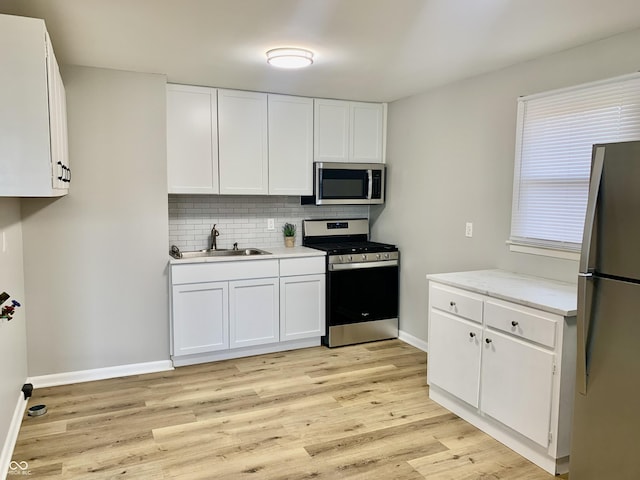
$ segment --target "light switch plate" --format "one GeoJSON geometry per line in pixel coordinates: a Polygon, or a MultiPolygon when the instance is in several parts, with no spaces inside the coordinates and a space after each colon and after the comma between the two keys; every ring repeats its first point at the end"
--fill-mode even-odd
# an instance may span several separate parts
{"type": "Polygon", "coordinates": [[[275,221],[273,218],[269,218],[267,221],[267,230],[270,231],[274,231],[275,229],[275,221]]]}
{"type": "Polygon", "coordinates": [[[468,237],[472,237],[473,235],[473,223],[471,222],[466,222],[465,231],[465,236],[468,237]]]}

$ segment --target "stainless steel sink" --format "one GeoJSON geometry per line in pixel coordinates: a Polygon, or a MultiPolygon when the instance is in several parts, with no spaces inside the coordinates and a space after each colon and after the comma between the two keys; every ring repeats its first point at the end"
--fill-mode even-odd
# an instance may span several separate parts
{"type": "Polygon", "coordinates": [[[186,259],[204,257],[220,257],[237,256],[239,257],[246,256],[268,255],[272,253],[256,248],[248,248],[246,249],[233,250],[231,249],[219,249],[215,250],[211,249],[207,249],[194,251],[186,251],[182,252],[173,250],[170,253],[172,257],[179,259],[186,259]]]}

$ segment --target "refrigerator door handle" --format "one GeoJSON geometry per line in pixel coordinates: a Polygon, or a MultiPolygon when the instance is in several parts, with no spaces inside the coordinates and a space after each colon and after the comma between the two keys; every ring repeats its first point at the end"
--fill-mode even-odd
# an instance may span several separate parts
{"type": "Polygon", "coordinates": [[[580,273],[578,277],[578,298],[577,321],[577,354],[576,377],[576,386],[580,394],[586,395],[587,391],[588,375],[588,362],[587,355],[592,301],[593,283],[593,278],[591,273],[580,273]]]}
{"type": "Polygon", "coordinates": [[[602,174],[605,151],[605,147],[601,145],[594,147],[592,172],[589,186],[588,199],[583,234],[582,245],[579,268],[579,272],[586,273],[590,271],[589,261],[591,254],[591,247],[594,230],[594,225],[596,209],[596,205],[599,193],[602,174]]]}

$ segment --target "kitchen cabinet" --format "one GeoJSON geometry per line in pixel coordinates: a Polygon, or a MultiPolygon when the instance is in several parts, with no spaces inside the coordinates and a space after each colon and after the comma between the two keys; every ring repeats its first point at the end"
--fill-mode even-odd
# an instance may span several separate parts
{"type": "Polygon", "coordinates": [[[178,356],[229,349],[228,324],[229,313],[228,290],[228,282],[207,282],[199,283],[175,285],[172,289],[173,347],[173,355],[178,356]]]}
{"type": "Polygon", "coordinates": [[[486,331],[483,346],[481,406],[483,412],[544,447],[548,446],[551,429],[549,423],[551,417],[554,353],[529,343],[492,331],[486,331]]]}
{"type": "Polygon", "coordinates": [[[173,84],[167,84],[167,159],[168,193],[199,194],[219,194],[218,165],[217,102],[217,89],[173,84]]]}
{"type": "Polygon", "coordinates": [[[482,333],[481,326],[457,317],[445,314],[436,310],[431,310],[429,338],[430,342],[429,357],[429,379],[431,383],[439,386],[450,393],[473,406],[478,407],[479,398],[480,364],[482,333]]]}
{"type": "Polygon", "coordinates": [[[0,85],[2,89],[0,104],[0,196],[31,197],[55,197],[67,194],[71,180],[71,170],[69,166],[68,152],[65,90],[52,46],[43,20],[6,15],[0,15],[0,41],[4,47],[0,49],[0,85]]]}
{"type": "Polygon", "coordinates": [[[385,105],[381,104],[322,99],[314,99],[314,160],[321,162],[346,162],[377,163],[384,162],[385,134],[385,105]]]}
{"type": "Polygon", "coordinates": [[[324,334],[325,310],[325,257],[315,253],[311,256],[284,258],[270,257],[257,260],[244,260],[201,262],[175,262],[171,264],[171,355],[174,365],[178,366],[320,345],[320,338],[324,334]]]}
{"type": "MultiPolygon", "coordinates": [[[[427,377],[430,388],[430,397],[450,410],[486,432],[551,473],[564,473],[568,467],[568,461],[575,372],[575,314],[569,311],[564,315],[505,300],[503,295],[499,298],[437,282],[438,275],[429,275],[429,352],[427,377]]],[[[519,280],[526,286],[526,279],[519,280]]]]}
{"type": "Polygon", "coordinates": [[[279,342],[279,286],[278,277],[255,280],[230,281],[230,348],[235,348],[279,342]]]}
{"type": "Polygon", "coordinates": [[[280,340],[293,340],[318,337],[325,335],[326,288],[325,261],[324,257],[314,257],[299,259],[280,259],[280,340]]]}
{"type": "Polygon", "coordinates": [[[263,93],[218,89],[218,136],[220,188],[220,194],[265,195],[269,193],[268,175],[267,94],[263,93]]]}
{"type": "Polygon", "coordinates": [[[268,94],[268,159],[269,195],[313,195],[313,99],[292,96],[268,94]]]}

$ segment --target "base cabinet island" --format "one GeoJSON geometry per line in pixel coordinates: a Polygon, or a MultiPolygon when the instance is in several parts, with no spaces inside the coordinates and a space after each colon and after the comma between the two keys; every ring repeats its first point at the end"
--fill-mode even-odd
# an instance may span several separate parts
{"type": "Polygon", "coordinates": [[[308,347],[320,345],[321,337],[325,332],[325,252],[304,247],[269,249],[269,254],[246,258],[232,257],[173,259],[170,264],[171,282],[171,356],[174,366],[179,366],[308,347]]]}
{"type": "Polygon", "coordinates": [[[552,474],[559,474],[568,472],[576,355],[576,285],[498,270],[475,271],[426,275],[429,282],[429,343],[427,378],[430,398],[482,430],[552,474]]]}

